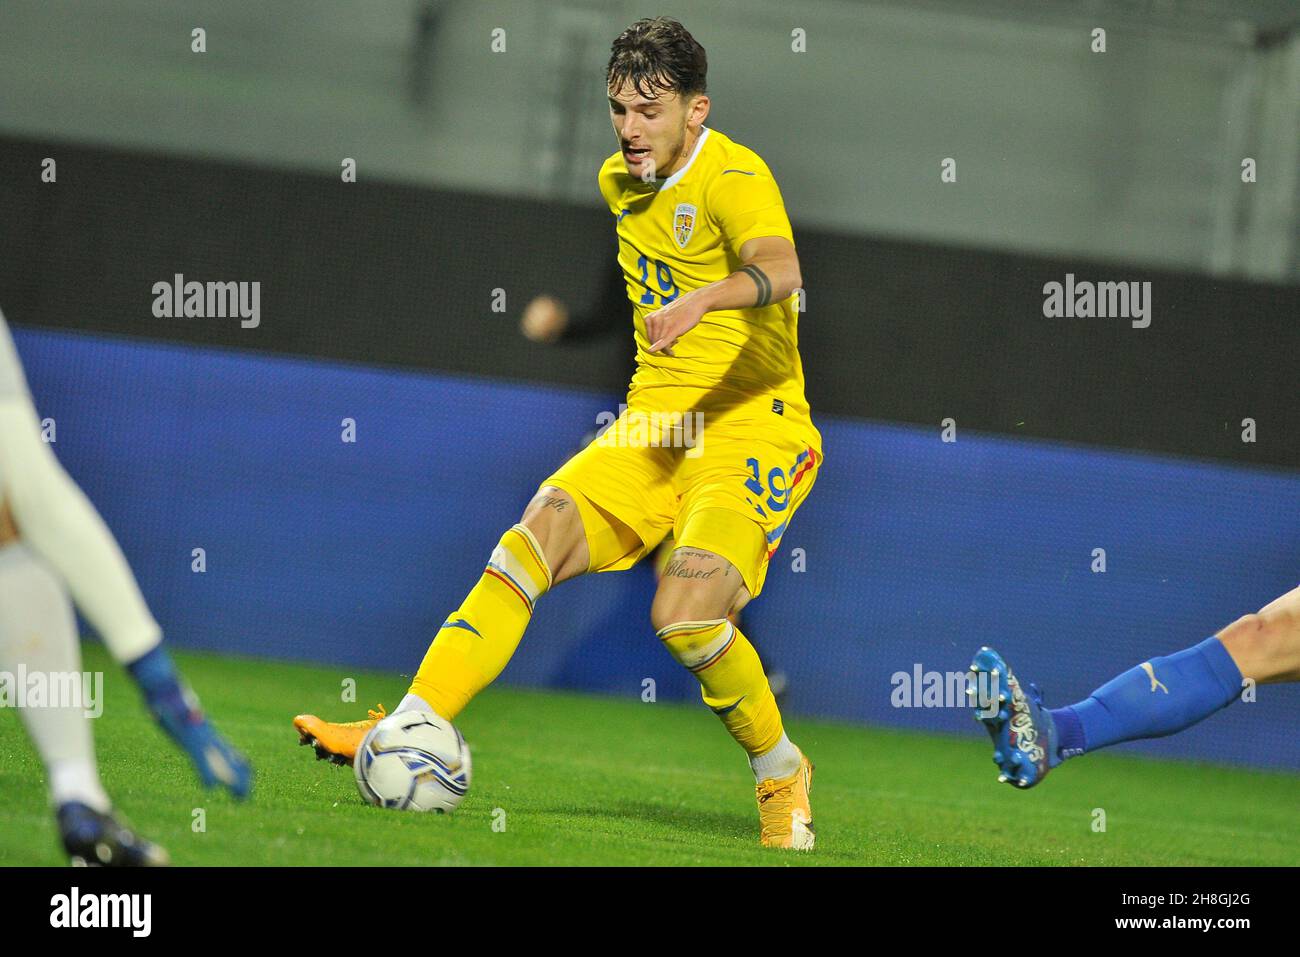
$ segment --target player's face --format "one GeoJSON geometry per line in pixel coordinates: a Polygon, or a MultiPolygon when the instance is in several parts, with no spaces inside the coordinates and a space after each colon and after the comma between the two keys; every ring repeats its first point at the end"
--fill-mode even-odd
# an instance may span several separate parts
{"type": "Polygon", "coordinates": [[[611,121],[629,174],[644,180],[667,177],[683,161],[688,133],[688,104],[676,92],[666,91],[653,98],[643,97],[629,81],[617,93],[610,91],[609,96],[611,121]]]}

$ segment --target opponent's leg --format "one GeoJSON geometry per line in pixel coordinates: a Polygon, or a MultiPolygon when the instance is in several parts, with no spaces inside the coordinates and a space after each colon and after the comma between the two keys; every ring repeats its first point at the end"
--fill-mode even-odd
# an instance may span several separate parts
{"type": "Polygon", "coordinates": [[[47,772],[51,803],[55,808],[65,850],[73,862],[119,866],[167,864],[166,852],[135,835],[113,816],[110,800],[102,788],[96,764],[88,712],[93,703],[88,700],[55,700],[54,689],[74,687],[85,690],[72,605],[61,583],[40,558],[14,539],[12,526],[0,516],[0,669],[23,680],[40,677],[50,694],[40,702],[27,702],[18,710],[47,772]]]}
{"type": "MultiPolygon", "coordinates": [[[[518,522],[502,535],[477,583],[438,631],[397,711],[417,709],[430,711],[452,722],[474,696],[498,676],[513,655],[532,616],[536,601],[556,583],[586,573],[591,555],[577,504],[569,493],[554,486],[542,486],[518,522]]],[[[318,757],[340,763],[350,762],[367,731],[384,716],[382,707],[367,720],[341,723],[327,722],[314,715],[299,715],[293,720],[302,744],[314,746],[318,757]]]]}
{"type": "Polygon", "coordinates": [[[1012,694],[996,716],[981,718],[995,740],[995,758],[1003,772],[999,779],[1028,788],[1064,760],[1121,742],[1171,735],[1199,722],[1240,698],[1244,677],[1263,683],[1300,680],[1300,589],[1295,589],[1192,647],[1142,663],[1101,686],[1086,699],[1068,707],[1047,710],[1033,685],[1027,697],[1005,661],[991,649],[981,649],[971,671],[991,673],[996,667],[1012,694]]]}
{"type": "Polygon", "coordinates": [[[36,411],[27,395],[0,396],[0,475],[7,500],[24,542],[59,574],[80,609],[102,638],[115,659],[124,664],[135,661],[159,645],[162,631],[148,609],[116,540],[79,487],[71,480],[40,435],[36,411]]]}
{"type": "MultiPolygon", "coordinates": [[[[746,752],[755,776],[761,826],[760,840],[766,846],[811,849],[815,840],[809,798],[813,766],[784,733],[780,712],[756,651],[741,631],[728,618],[751,598],[740,572],[728,560],[711,551],[683,546],[675,549],[661,576],[651,612],[652,623],[668,651],[700,680],[703,699],[746,752]]],[[[739,534],[752,533],[754,548],[763,548],[761,529],[752,522],[736,523],[739,534]]]]}
{"type": "MultiPolygon", "coordinates": [[[[24,669],[27,675],[67,681],[82,671],[74,616],[65,592],[44,562],[17,541],[0,542],[0,669],[14,676],[24,669]]],[[[56,805],[76,800],[100,811],[107,811],[111,803],[100,785],[87,713],[89,702],[78,708],[66,702],[57,707],[47,704],[19,709],[30,736],[47,769],[52,802],[56,805]]]]}
{"type": "Polygon", "coordinates": [[[1222,630],[1217,636],[1232,657],[1243,678],[1249,678],[1260,684],[1300,681],[1300,586],[1271,602],[1255,614],[1244,616],[1222,630]]]}
{"type": "Polygon", "coordinates": [[[125,664],[140,688],[155,718],[189,755],[205,785],[221,784],[242,798],[251,790],[252,776],[247,761],[218,734],[199,709],[197,700],[181,679],[161,645],[161,631],[149,611],[118,544],[90,502],[63,469],[41,436],[37,418],[5,320],[0,314],[0,495],[7,503],[24,544],[51,567],[116,659],[125,664]]]}

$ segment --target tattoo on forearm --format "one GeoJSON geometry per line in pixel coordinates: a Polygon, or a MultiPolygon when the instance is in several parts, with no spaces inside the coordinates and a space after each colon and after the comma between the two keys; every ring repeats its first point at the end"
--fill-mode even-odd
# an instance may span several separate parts
{"type": "Polygon", "coordinates": [[[772,295],[772,288],[770,280],[760,268],[751,263],[742,267],[741,271],[749,275],[757,286],[758,296],[755,306],[760,307],[770,304],[772,295]]]}
{"type": "Polygon", "coordinates": [[[553,508],[558,512],[562,512],[565,508],[567,504],[566,500],[562,498],[553,496],[545,496],[541,503],[541,507],[546,508],[553,508]]]}

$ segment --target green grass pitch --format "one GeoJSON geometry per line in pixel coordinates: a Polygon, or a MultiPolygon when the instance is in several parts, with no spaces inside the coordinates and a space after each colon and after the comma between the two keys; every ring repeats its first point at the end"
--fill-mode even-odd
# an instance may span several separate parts
{"type": "MultiPolygon", "coordinates": [[[[316,761],[310,749],[298,747],[290,718],[302,710],[341,720],[364,716],[366,705],[397,703],[407,684],[399,676],[185,653],[175,656],[221,728],[248,753],[258,767],[254,797],[246,804],[200,788],[187,763],[148,719],[128,678],[97,645],[86,645],[86,669],[105,671],[105,712],[94,724],[102,778],[118,806],[142,832],[165,845],[178,865],[1300,865],[1300,776],[1114,755],[1091,756],[1060,770],[1043,786],[1025,794],[997,784],[986,736],[972,721],[969,736],[950,737],[794,719],[789,730],[818,766],[813,799],[819,846],[809,855],[758,848],[756,811],[749,768],[716,719],[702,706],[493,686],[458,721],[473,751],[475,779],[465,804],[451,817],[393,812],[364,806],[356,791],[351,770],[316,761]],[[345,675],[357,678],[358,704],[340,704],[340,681],[345,675]],[[195,808],[205,809],[206,831],[192,828],[195,808]],[[1092,830],[1097,807],[1107,815],[1105,832],[1092,830]]],[[[0,711],[0,791],[6,812],[0,834],[0,865],[57,865],[63,862],[46,802],[44,775],[12,709],[0,711]]]]}

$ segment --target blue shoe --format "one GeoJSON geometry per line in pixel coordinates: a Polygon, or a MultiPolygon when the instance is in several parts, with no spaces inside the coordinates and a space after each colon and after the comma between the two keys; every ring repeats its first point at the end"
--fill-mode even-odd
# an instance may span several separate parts
{"type": "Polygon", "coordinates": [[[112,813],[100,813],[80,802],[70,802],[59,806],[57,813],[57,820],[63,845],[72,866],[136,867],[167,866],[170,862],[165,849],[138,836],[112,813]]]}
{"type": "Polygon", "coordinates": [[[246,798],[251,791],[253,775],[251,765],[245,757],[220,735],[198,707],[193,694],[186,689],[181,696],[170,696],[157,700],[147,700],[156,719],[173,740],[188,754],[205,787],[223,786],[238,798],[246,798]]]}
{"type": "Polygon", "coordinates": [[[1057,734],[1052,716],[1042,704],[1042,694],[1034,684],[1028,684],[1026,693],[1019,680],[998,652],[986,646],[978,651],[969,669],[974,686],[967,691],[974,698],[975,716],[986,728],[994,742],[993,759],[1000,769],[998,780],[1022,788],[1032,787],[1040,782],[1052,768],[1062,763],[1056,752],[1057,734]],[[982,702],[978,699],[986,696],[990,699],[982,702]]]}

